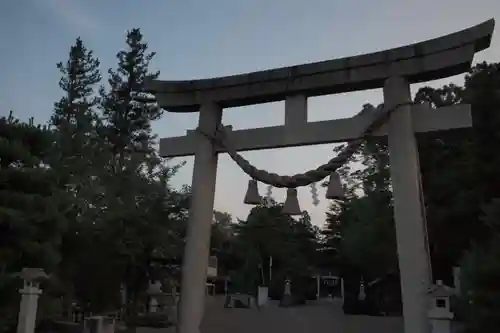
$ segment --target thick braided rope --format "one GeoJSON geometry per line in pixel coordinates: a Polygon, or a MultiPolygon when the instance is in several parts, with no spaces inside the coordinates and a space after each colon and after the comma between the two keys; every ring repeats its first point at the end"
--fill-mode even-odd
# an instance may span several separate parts
{"type": "Polygon", "coordinates": [[[350,157],[355,153],[370,134],[381,126],[392,112],[401,106],[412,104],[411,102],[406,102],[397,105],[388,110],[378,107],[376,111],[380,114],[375,117],[374,121],[367,126],[360,135],[358,139],[352,141],[335,157],[330,160],[326,163],[313,170],[291,176],[282,176],[275,173],[270,173],[264,170],[257,168],[242,156],[238,152],[227,138],[227,130],[221,125],[216,131],[214,136],[201,131],[198,127],[197,131],[211,140],[216,144],[225,149],[229,155],[243,171],[253,179],[272,186],[280,188],[293,188],[305,186],[318,182],[330,175],[347,162],[350,157]]]}

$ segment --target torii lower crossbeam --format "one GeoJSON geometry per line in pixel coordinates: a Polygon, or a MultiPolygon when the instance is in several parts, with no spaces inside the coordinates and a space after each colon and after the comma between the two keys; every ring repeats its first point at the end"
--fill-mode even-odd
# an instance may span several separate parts
{"type": "MultiPolygon", "coordinates": [[[[291,125],[282,125],[251,129],[235,130],[228,133],[228,139],[237,151],[246,151],[279,148],[293,147],[351,141],[359,137],[365,127],[374,120],[375,112],[368,112],[351,118],[312,122],[305,121],[291,125]]],[[[413,130],[418,133],[464,128],[471,127],[470,107],[462,104],[434,109],[425,104],[412,106],[412,116],[413,130]]],[[[174,157],[191,156],[195,154],[197,141],[196,137],[197,133],[193,130],[188,130],[185,136],[166,138],[160,139],[160,155],[164,157],[174,157]]],[[[384,125],[376,132],[372,134],[375,136],[386,136],[388,132],[388,125],[384,125]]],[[[214,147],[218,153],[224,153],[224,148],[214,147]]],[[[286,113],[291,113],[297,109],[286,108],[286,113]]]]}

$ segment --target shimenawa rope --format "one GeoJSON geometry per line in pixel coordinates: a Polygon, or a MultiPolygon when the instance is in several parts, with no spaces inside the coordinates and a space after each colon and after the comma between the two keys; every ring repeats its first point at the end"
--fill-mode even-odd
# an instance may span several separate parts
{"type": "MultiPolygon", "coordinates": [[[[360,134],[359,138],[348,143],[346,147],[335,157],[313,170],[291,176],[282,176],[275,173],[271,173],[257,168],[242,156],[238,152],[227,138],[230,130],[221,125],[217,129],[213,135],[204,132],[198,128],[197,132],[202,134],[216,144],[225,149],[229,155],[243,171],[253,179],[272,186],[280,188],[293,188],[305,186],[318,182],[325,178],[342,166],[358,149],[366,138],[381,126],[392,112],[401,106],[414,104],[411,102],[406,102],[395,105],[392,109],[386,110],[380,104],[375,111],[379,113],[375,118],[360,134]]],[[[366,110],[362,110],[357,116],[366,110]]]]}

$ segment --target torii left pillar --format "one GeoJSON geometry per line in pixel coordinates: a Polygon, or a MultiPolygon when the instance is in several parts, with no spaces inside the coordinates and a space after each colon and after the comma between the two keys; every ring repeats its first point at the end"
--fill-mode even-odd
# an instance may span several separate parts
{"type": "MultiPolygon", "coordinates": [[[[189,220],[183,260],[181,294],[179,309],[179,316],[178,333],[199,333],[205,305],[205,288],[209,255],[209,250],[215,191],[218,156],[212,142],[206,137],[197,132],[197,141],[193,173],[191,203],[189,213],[189,220]]],[[[205,133],[214,133],[222,118],[222,108],[214,103],[208,103],[201,106],[199,113],[199,129],[205,133]]]]}

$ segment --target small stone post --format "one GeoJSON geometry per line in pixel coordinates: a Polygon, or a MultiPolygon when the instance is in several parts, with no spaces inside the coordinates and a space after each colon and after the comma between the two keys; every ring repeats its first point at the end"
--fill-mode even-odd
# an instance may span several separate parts
{"type": "Polygon", "coordinates": [[[287,279],[285,282],[284,295],[292,296],[291,295],[291,281],[287,279]]]}
{"type": "Polygon", "coordinates": [[[24,268],[19,275],[24,282],[23,288],[19,291],[22,296],[21,297],[20,307],[18,319],[17,333],[34,333],[35,329],[37,312],[38,301],[39,297],[42,293],[42,291],[39,287],[39,282],[47,277],[43,270],[35,268],[24,268]]]}
{"type": "Polygon", "coordinates": [[[316,276],[316,296],[318,302],[320,300],[321,284],[321,277],[318,273],[316,276]]]}
{"type": "Polygon", "coordinates": [[[460,295],[461,291],[461,268],[458,266],[454,267],[453,268],[453,276],[455,292],[458,295],[460,295]]]}
{"type": "Polygon", "coordinates": [[[342,302],[344,299],[345,292],[344,287],[344,282],[343,278],[340,278],[341,295],[342,302]]]}
{"type": "Polygon", "coordinates": [[[360,301],[364,301],[366,299],[365,286],[364,280],[362,277],[360,283],[360,288],[358,298],[360,301]]]}
{"type": "Polygon", "coordinates": [[[287,307],[291,305],[292,305],[292,300],[291,285],[291,281],[287,278],[285,281],[284,289],[284,293],[280,303],[280,306],[287,307]]]}

